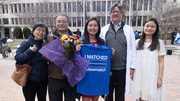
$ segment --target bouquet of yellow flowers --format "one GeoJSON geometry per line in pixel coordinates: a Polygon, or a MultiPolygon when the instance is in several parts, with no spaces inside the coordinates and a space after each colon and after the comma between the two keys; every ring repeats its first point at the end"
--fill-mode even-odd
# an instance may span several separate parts
{"type": "Polygon", "coordinates": [[[82,41],[78,35],[74,36],[66,35],[62,35],[62,36],[60,40],[62,43],[59,44],[62,45],[64,47],[65,55],[69,60],[72,60],[72,56],[74,55],[75,51],[75,46],[78,44],[82,43],[82,41]]]}

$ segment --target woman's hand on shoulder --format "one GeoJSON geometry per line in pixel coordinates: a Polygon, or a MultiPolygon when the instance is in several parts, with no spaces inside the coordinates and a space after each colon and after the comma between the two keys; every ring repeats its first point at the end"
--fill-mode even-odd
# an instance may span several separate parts
{"type": "Polygon", "coordinates": [[[76,45],[76,53],[79,53],[77,52],[81,50],[81,46],[83,46],[83,44],[80,44],[76,45]]]}

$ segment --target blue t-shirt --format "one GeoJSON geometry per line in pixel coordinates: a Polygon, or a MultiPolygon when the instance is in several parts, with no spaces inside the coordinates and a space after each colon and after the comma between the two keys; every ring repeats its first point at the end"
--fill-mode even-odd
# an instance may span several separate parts
{"type": "Polygon", "coordinates": [[[110,71],[112,55],[111,54],[111,48],[106,46],[95,46],[91,44],[83,44],[83,47],[82,45],[81,49],[78,54],[90,61],[89,66],[87,68],[86,74],[84,78],[77,84],[77,92],[82,94],[85,95],[93,96],[94,95],[100,95],[109,94],[109,87],[110,71]]]}

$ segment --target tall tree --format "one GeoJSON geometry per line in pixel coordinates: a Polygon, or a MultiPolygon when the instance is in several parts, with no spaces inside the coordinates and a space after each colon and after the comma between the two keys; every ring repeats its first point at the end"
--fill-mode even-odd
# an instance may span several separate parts
{"type": "Polygon", "coordinates": [[[178,16],[179,13],[177,12],[180,12],[178,7],[177,9],[177,6],[175,6],[175,3],[168,3],[163,0],[156,0],[153,9],[154,7],[153,13],[156,19],[158,20],[159,24],[160,27],[163,34],[164,34],[164,40],[166,45],[167,35],[167,34],[175,30],[173,29],[176,28],[180,25],[180,23],[177,22],[180,20],[179,16],[178,18],[179,14],[178,16]]]}

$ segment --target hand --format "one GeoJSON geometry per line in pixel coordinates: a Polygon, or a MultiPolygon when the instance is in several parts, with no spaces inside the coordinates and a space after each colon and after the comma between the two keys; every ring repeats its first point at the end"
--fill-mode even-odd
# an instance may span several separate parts
{"type": "Polygon", "coordinates": [[[34,46],[29,48],[34,52],[38,51],[36,50],[38,49],[36,45],[32,45],[34,46]]]}
{"type": "Polygon", "coordinates": [[[162,85],[162,79],[158,78],[157,81],[157,88],[160,88],[162,85]]]}
{"type": "Polygon", "coordinates": [[[77,45],[76,46],[76,53],[81,50],[81,46],[83,46],[83,44],[79,44],[77,45]]]}
{"type": "Polygon", "coordinates": [[[134,69],[130,68],[130,76],[133,81],[134,73],[134,69]]]}
{"type": "Polygon", "coordinates": [[[111,53],[113,56],[115,53],[115,49],[113,48],[110,49],[112,50],[111,53]]]}

